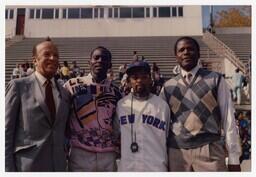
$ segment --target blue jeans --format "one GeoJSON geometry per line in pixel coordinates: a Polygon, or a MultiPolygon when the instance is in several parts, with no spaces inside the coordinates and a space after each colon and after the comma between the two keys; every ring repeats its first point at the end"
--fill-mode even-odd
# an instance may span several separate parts
{"type": "Polygon", "coordinates": [[[241,87],[236,86],[235,88],[234,86],[233,93],[233,100],[237,100],[236,101],[237,104],[241,104],[241,87]]]}

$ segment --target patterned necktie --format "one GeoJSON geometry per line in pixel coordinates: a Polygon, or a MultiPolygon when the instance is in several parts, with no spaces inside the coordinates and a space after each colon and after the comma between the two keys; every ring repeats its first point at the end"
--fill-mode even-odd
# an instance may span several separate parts
{"type": "Polygon", "coordinates": [[[56,111],[54,99],[52,89],[52,84],[51,80],[47,80],[45,83],[45,102],[50,112],[51,118],[52,119],[52,123],[55,121],[55,117],[56,111]]]}
{"type": "Polygon", "coordinates": [[[192,79],[192,75],[193,74],[189,73],[186,75],[186,79],[187,83],[190,83],[192,79]]]}

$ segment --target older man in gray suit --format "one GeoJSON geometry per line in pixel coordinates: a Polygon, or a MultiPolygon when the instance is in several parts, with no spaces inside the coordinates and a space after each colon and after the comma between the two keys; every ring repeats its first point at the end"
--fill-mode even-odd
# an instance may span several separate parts
{"type": "Polygon", "coordinates": [[[33,49],[33,61],[36,67],[36,71],[28,77],[12,80],[8,85],[6,89],[6,100],[5,104],[6,108],[5,121],[5,171],[65,171],[66,167],[66,162],[64,148],[65,136],[64,134],[70,110],[70,96],[53,78],[57,70],[59,57],[58,50],[49,37],[47,40],[37,44],[33,49]]]}

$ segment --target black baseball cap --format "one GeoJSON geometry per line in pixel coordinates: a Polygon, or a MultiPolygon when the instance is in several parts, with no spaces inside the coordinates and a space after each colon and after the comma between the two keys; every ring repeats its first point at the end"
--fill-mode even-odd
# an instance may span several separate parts
{"type": "Polygon", "coordinates": [[[132,73],[136,68],[136,70],[139,69],[146,71],[145,72],[150,74],[150,67],[148,63],[144,61],[139,60],[141,61],[137,61],[133,63],[128,65],[126,72],[126,73],[128,76],[132,74],[132,73]]]}

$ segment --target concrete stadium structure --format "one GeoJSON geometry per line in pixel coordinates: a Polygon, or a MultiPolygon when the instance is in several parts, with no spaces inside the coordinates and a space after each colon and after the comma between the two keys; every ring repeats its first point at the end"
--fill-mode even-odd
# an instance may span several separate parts
{"type": "Polygon", "coordinates": [[[202,13],[201,6],[194,6],[189,5],[185,6],[25,6],[6,6],[5,16],[6,20],[5,31],[6,29],[6,36],[11,37],[18,35],[23,35],[30,38],[50,36],[55,37],[113,37],[148,36],[167,36],[196,35],[202,35],[202,13]]]}

